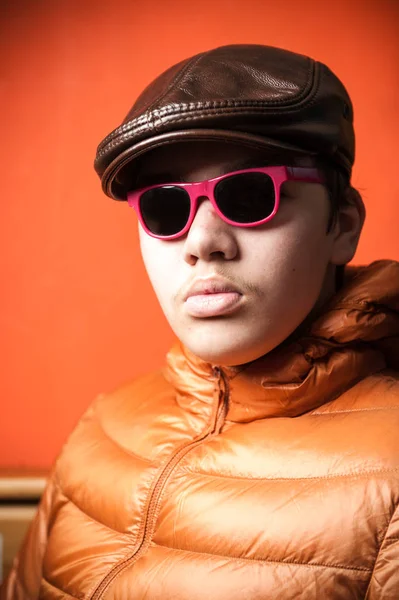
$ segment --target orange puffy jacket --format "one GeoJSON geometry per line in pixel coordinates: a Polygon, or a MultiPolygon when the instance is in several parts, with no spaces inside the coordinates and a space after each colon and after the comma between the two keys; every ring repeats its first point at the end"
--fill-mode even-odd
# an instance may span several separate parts
{"type": "Polygon", "coordinates": [[[170,352],[166,369],[146,376],[115,392],[99,397],[78,424],[58,459],[38,512],[0,598],[11,600],[56,599],[103,600],[320,600],[337,599],[399,600],[399,264],[384,260],[367,267],[349,271],[350,279],[303,336],[282,346],[253,363],[239,368],[213,368],[178,346],[170,352]]]}

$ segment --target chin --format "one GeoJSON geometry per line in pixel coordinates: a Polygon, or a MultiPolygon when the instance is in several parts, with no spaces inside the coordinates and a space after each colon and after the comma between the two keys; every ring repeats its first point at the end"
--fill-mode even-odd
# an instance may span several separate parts
{"type": "Polygon", "coordinates": [[[249,341],[246,344],[243,340],[240,344],[236,336],[233,346],[230,338],[235,336],[229,336],[229,340],[219,340],[214,334],[211,339],[206,341],[202,340],[193,340],[193,338],[186,340],[182,339],[183,344],[194,354],[204,361],[216,366],[235,366],[251,362],[271,351],[274,346],[268,347],[255,345],[249,341]]]}
{"type": "Polygon", "coordinates": [[[191,352],[197,356],[202,360],[213,365],[220,366],[234,366],[241,363],[240,359],[236,356],[234,352],[227,352],[225,353],[216,351],[215,352],[200,349],[197,350],[196,348],[187,346],[191,352]]]}
{"type": "Polygon", "coordinates": [[[282,322],[281,318],[264,320],[261,328],[259,324],[260,318],[240,319],[224,318],[226,319],[213,319],[174,323],[169,321],[175,334],[189,351],[204,361],[216,366],[237,366],[251,362],[267,354],[279,345],[295,330],[298,323],[286,320],[283,327],[275,325],[282,322]]]}

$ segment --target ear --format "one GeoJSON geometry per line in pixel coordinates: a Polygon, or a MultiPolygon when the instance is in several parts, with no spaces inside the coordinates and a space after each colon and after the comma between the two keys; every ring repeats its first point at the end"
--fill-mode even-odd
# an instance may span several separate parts
{"type": "Polygon", "coordinates": [[[360,235],[365,219],[365,207],[362,199],[358,191],[349,186],[345,192],[346,200],[340,208],[334,224],[332,232],[333,238],[333,245],[331,257],[331,263],[335,265],[344,265],[352,260],[357,248],[360,235]]]}

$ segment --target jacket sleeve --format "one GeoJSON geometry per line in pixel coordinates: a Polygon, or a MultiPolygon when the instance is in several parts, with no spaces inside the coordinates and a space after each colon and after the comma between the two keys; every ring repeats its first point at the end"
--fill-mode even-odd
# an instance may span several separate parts
{"type": "Polygon", "coordinates": [[[54,475],[52,474],[47,484],[36,514],[29,528],[21,548],[15,559],[11,572],[0,588],[0,600],[38,600],[42,577],[42,569],[49,531],[53,517],[62,496],[56,484],[54,475]]]}
{"type": "Polygon", "coordinates": [[[389,524],[377,557],[366,595],[365,600],[397,600],[399,597],[399,505],[395,511],[389,524]]]}

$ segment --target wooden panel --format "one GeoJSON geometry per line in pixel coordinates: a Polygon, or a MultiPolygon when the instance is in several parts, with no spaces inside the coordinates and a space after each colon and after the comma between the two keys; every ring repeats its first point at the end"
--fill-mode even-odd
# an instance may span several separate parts
{"type": "Polygon", "coordinates": [[[4,500],[11,499],[15,500],[20,499],[39,499],[44,490],[46,482],[46,477],[37,475],[38,476],[19,476],[5,477],[0,475],[0,499],[4,500]]]}
{"type": "Polygon", "coordinates": [[[9,573],[14,557],[18,551],[30,523],[36,512],[38,503],[45,487],[47,476],[47,472],[32,470],[0,470],[0,534],[2,539],[3,555],[0,561],[0,581],[9,573]]]}
{"type": "Polygon", "coordinates": [[[35,514],[37,509],[37,505],[11,505],[4,504],[0,506],[0,533],[3,538],[3,578],[7,575],[11,567],[13,559],[17,552],[21,544],[28,527],[35,514]]]}

